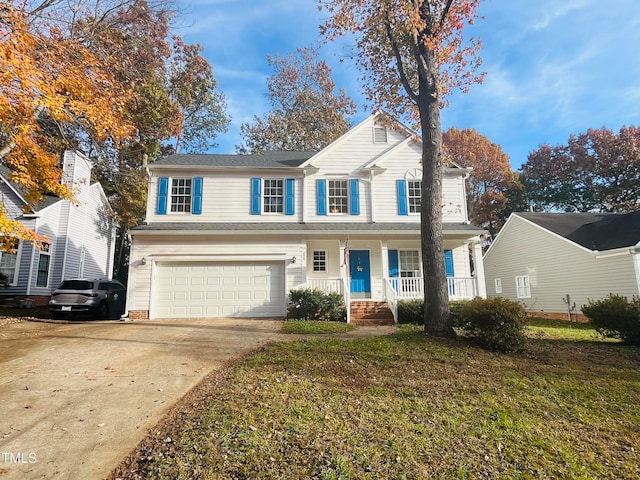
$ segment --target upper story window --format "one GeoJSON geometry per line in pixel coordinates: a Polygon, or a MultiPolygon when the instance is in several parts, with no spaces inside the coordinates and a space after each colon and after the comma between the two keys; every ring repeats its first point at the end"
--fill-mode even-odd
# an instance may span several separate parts
{"type": "Polygon", "coordinates": [[[421,205],[421,196],[422,180],[407,180],[407,197],[409,213],[420,213],[421,205]]]}
{"type": "Polygon", "coordinates": [[[263,209],[264,213],[283,213],[284,207],[284,192],[283,179],[265,179],[263,189],[263,209]]]}
{"type": "Polygon", "coordinates": [[[421,209],[422,170],[419,168],[414,168],[406,172],[404,179],[400,179],[396,181],[396,186],[398,215],[420,214],[421,209]]]}
{"type": "Polygon", "coordinates": [[[271,214],[276,214],[293,215],[295,212],[295,178],[274,179],[250,178],[250,185],[251,191],[250,212],[252,215],[271,214]]]}
{"type": "Polygon", "coordinates": [[[316,211],[317,215],[322,216],[329,214],[339,214],[360,215],[360,204],[359,189],[360,181],[356,179],[318,179],[316,182],[316,211]]]}
{"type": "Polygon", "coordinates": [[[340,213],[345,214],[349,212],[349,200],[347,180],[328,180],[328,193],[329,213],[340,213]]]}
{"type": "Polygon", "coordinates": [[[388,141],[387,130],[385,127],[379,126],[375,126],[373,129],[373,143],[387,143],[388,141]]]}
{"type": "Polygon", "coordinates": [[[168,213],[181,213],[202,214],[203,177],[178,177],[174,178],[164,177],[158,177],[158,190],[156,208],[156,214],[163,215],[168,213]]]}
{"type": "Polygon", "coordinates": [[[192,178],[172,178],[171,193],[170,212],[191,212],[191,206],[192,184],[192,178]]]}

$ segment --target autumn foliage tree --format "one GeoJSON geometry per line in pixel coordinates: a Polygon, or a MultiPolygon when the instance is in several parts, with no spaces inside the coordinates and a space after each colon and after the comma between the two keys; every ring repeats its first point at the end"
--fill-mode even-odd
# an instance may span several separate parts
{"type": "Polygon", "coordinates": [[[426,333],[436,336],[454,336],[450,313],[445,268],[443,260],[444,253],[442,233],[442,186],[444,159],[442,153],[442,137],[440,110],[446,102],[446,95],[453,88],[467,89],[469,85],[482,80],[482,74],[477,74],[479,42],[473,39],[464,39],[462,33],[465,25],[475,22],[479,0],[319,0],[319,7],[329,12],[330,16],[322,27],[322,32],[329,41],[339,36],[354,35],[357,48],[356,60],[361,72],[366,97],[375,105],[400,118],[409,116],[419,123],[422,143],[423,182],[422,187],[421,234],[423,267],[425,278],[424,324],[426,333]]]}
{"type": "Polygon", "coordinates": [[[94,175],[102,184],[117,215],[121,239],[125,238],[127,229],[139,223],[144,218],[147,182],[143,161],[152,161],[168,149],[202,150],[213,144],[217,132],[225,130],[229,121],[224,112],[225,104],[223,95],[216,91],[217,85],[211,67],[201,55],[202,49],[196,45],[188,45],[177,36],[171,36],[171,22],[175,15],[166,0],[44,0],[0,6],[0,52],[1,72],[0,137],[2,162],[12,170],[13,179],[21,182],[36,197],[44,192],[62,196],[71,194],[60,185],[59,157],[64,149],[80,149],[95,163],[94,175]]]}
{"type": "Polygon", "coordinates": [[[543,145],[529,155],[526,163],[522,165],[521,169],[526,198],[531,205],[538,210],[559,210],[571,212],[630,212],[640,209],[640,127],[621,127],[618,133],[606,128],[590,129],[585,133],[570,136],[568,144],[555,146],[543,145]]]}
{"type": "MultiPolygon", "coordinates": [[[[74,130],[83,132],[84,137],[98,142],[120,142],[135,132],[133,126],[126,116],[126,107],[133,94],[130,88],[117,82],[107,62],[76,38],[66,36],[58,28],[51,28],[44,32],[31,26],[26,12],[6,2],[0,8],[0,120],[0,161],[11,170],[11,179],[25,187],[27,202],[36,202],[46,194],[54,194],[68,199],[73,193],[60,183],[59,153],[64,147],[65,136],[74,130]]],[[[0,235],[28,240],[40,240],[18,223],[9,219],[0,210],[0,235]]]]}
{"type": "Polygon", "coordinates": [[[255,116],[252,123],[246,123],[241,126],[243,145],[238,146],[237,150],[242,153],[252,153],[272,150],[319,151],[348,131],[351,125],[348,117],[355,112],[356,106],[343,89],[336,92],[335,84],[331,77],[331,69],[325,62],[320,60],[318,51],[312,47],[298,48],[295,54],[268,56],[268,63],[275,71],[268,81],[268,96],[272,109],[269,113],[262,117],[255,116]]]}
{"type": "Polygon", "coordinates": [[[469,167],[473,169],[467,182],[467,204],[470,220],[473,224],[486,228],[493,237],[498,232],[508,217],[509,211],[509,195],[518,189],[522,188],[517,173],[512,170],[509,157],[500,146],[492,142],[486,137],[471,129],[459,129],[452,127],[443,133],[444,154],[446,159],[464,167],[469,167]]]}

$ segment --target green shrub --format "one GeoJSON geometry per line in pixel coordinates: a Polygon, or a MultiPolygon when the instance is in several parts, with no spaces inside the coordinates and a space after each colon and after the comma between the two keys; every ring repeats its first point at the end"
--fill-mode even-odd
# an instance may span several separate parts
{"type": "Polygon", "coordinates": [[[476,298],[463,304],[458,310],[455,324],[469,335],[476,338],[481,346],[486,349],[506,353],[518,352],[523,348],[525,340],[526,318],[526,313],[524,309],[519,303],[498,297],[486,299],[476,298]]]}
{"type": "Polygon", "coordinates": [[[294,319],[302,319],[322,321],[346,321],[346,309],[344,304],[342,295],[338,293],[326,293],[316,289],[301,289],[289,291],[289,304],[287,314],[287,318],[294,319]]]}
{"type": "Polygon", "coordinates": [[[398,324],[423,324],[423,299],[413,299],[411,300],[399,300],[397,305],[398,315],[398,324]]]}
{"type": "Polygon", "coordinates": [[[582,312],[594,325],[599,333],[609,338],[618,338],[625,342],[633,345],[640,346],[640,298],[634,296],[630,302],[626,297],[610,294],[607,298],[596,301],[589,301],[588,304],[582,307],[582,312]]]}
{"type": "Polygon", "coordinates": [[[469,301],[463,300],[456,301],[450,301],[450,313],[453,320],[453,326],[456,328],[460,328],[461,320],[461,312],[468,302],[469,301]]]}

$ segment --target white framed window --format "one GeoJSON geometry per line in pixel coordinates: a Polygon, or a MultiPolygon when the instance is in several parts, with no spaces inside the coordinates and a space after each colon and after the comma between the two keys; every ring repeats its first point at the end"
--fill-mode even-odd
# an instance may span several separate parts
{"type": "Polygon", "coordinates": [[[349,202],[348,181],[346,180],[328,180],[328,197],[327,197],[329,208],[329,212],[333,214],[349,214],[349,202]]]}
{"type": "Polygon", "coordinates": [[[407,198],[409,213],[420,213],[421,205],[421,196],[422,180],[407,180],[407,198]]]}
{"type": "Polygon", "coordinates": [[[420,277],[420,265],[419,250],[398,250],[399,276],[402,277],[420,277]]]}
{"type": "Polygon", "coordinates": [[[47,243],[43,243],[40,252],[39,250],[38,267],[36,281],[36,287],[47,287],[48,285],[49,272],[50,262],[50,245],[47,243]]]}
{"type": "Polygon", "coordinates": [[[502,285],[501,278],[495,278],[494,281],[495,289],[495,293],[498,294],[502,293],[502,285]]]}
{"type": "Polygon", "coordinates": [[[327,252],[324,250],[314,250],[312,259],[313,265],[313,272],[327,272],[327,252]]]}
{"type": "Polygon", "coordinates": [[[171,178],[171,187],[170,210],[173,213],[187,213],[191,212],[192,188],[192,178],[171,178]]]}
{"type": "Polygon", "coordinates": [[[263,213],[283,213],[284,209],[284,183],[283,179],[263,179],[263,213]]]}
{"type": "Polygon", "coordinates": [[[387,130],[385,127],[381,126],[375,126],[373,129],[373,143],[388,143],[387,130]]]}
{"type": "MultiPolygon", "coordinates": [[[[15,285],[17,281],[17,272],[18,264],[17,260],[18,256],[19,242],[17,239],[10,239],[9,241],[11,245],[11,251],[0,250],[0,273],[4,278],[1,279],[8,285],[15,285]]],[[[5,247],[7,241],[0,241],[5,247]]]]}
{"type": "Polygon", "coordinates": [[[531,293],[529,277],[527,274],[523,276],[515,276],[516,284],[517,298],[531,298],[531,293]]]}

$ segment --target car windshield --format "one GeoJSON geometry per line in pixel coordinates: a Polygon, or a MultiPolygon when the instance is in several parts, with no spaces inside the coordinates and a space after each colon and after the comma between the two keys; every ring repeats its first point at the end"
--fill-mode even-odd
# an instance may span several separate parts
{"type": "Polygon", "coordinates": [[[93,282],[89,281],[81,280],[69,280],[64,282],[60,285],[59,289],[66,290],[89,290],[93,289],[93,282]]]}

